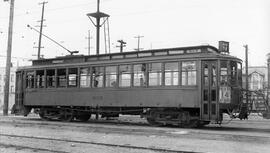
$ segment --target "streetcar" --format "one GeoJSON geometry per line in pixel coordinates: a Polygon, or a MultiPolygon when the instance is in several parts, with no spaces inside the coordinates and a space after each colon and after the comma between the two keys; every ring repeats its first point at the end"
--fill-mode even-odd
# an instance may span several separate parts
{"type": "Polygon", "coordinates": [[[153,125],[199,126],[211,123],[221,123],[223,119],[223,113],[227,113],[236,112],[240,107],[242,99],[241,95],[242,77],[242,61],[238,58],[222,52],[215,47],[208,45],[197,46],[157,49],[85,56],[86,55],[71,55],[47,59],[33,60],[31,66],[17,68],[16,77],[16,83],[15,112],[27,116],[34,109],[42,119],[51,120],[71,121],[73,120],[86,121],[94,114],[97,120],[99,117],[108,118],[113,117],[117,118],[120,115],[140,115],[153,125]]]}

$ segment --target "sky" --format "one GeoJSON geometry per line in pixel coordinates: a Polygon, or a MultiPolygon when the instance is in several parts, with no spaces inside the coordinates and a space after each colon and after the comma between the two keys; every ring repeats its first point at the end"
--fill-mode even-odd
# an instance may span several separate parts
{"type": "MultiPolygon", "coordinates": [[[[109,20],[109,25],[111,48],[111,52],[119,52],[117,40],[123,39],[127,44],[123,51],[133,51],[137,46],[137,41],[136,36],[141,35],[140,47],[145,50],[150,49],[192,46],[201,45],[212,45],[218,48],[218,41],[222,40],[230,42],[230,54],[239,57],[244,61],[245,51],[243,45],[247,44],[249,48],[249,66],[266,66],[266,54],[270,53],[270,0],[162,0],[100,0],[100,11],[110,15],[109,20]]],[[[97,0],[47,0],[45,5],[44,26],[43,33],[52,38],[70,50],[79,50],[79,54],[88,55],[88,31],[89,29],[92,39],[90,40],[91,54],[95,54],[95,28],[86,14],[96,12],[96,8],[97,0]]],[[[29,63],[29,59],[36,59],[37,49],[39,34],[27,27],[28,24],[38,29],[39,21],[41,18],[41,0],[15,0],[12,55],[12,63],[22,66],[29,63]]],[[[0,5],[0,67],[4,66],[4,62],[7,48],[9,9],[9,3],[1,0],[0,5]]],[[[51,58],[57,56],[66,55],[69,53],[43,36],[41,53],[46,58],[51,58]]],[[[102,26],[101,33],[100,54],[105,53],[104,48],[104,35],[102,26]]]]}

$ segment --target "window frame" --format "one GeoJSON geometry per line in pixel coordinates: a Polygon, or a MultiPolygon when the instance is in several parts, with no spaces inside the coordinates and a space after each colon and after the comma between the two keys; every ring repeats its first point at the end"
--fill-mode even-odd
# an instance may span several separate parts
{"type": "Polygon", "coordinates": [[[163,84],[164,80],[164,62],[151,62],[146,64],[148,65],[147,74],[148,78],[147,83],[148,87],[158,87],[163,86],[164,82],[163,84]],[[154,82],[157,84],[151,85],[150,82],[150,75],[151,73],[156,74],[157,74],[156,81],[158,82],[154,82]],[[160,64],[160,68],[159,70],[155,70],[151,72],[150,69],[150,64],[160,64]],[[160,76],[159,76],[160,78],[158,78],[158,74],[160,74],[160,76]]]}
{"type": "Polygon", "coordinates": [[[46,78],[45,82],[46,82],[45,86],[47,89],[56,88],[57,88],[57,77],[56,79],[57,75],[57,68],[49,68],[45,69],[45,76],[46,76],[45,80],[46,78]],[[52,83],[51,81],[52,85],[50,86],[48,85],[49,83],[48,77],[51,77],[52,79],[52,83]],[[55,73],[53,75],[49,76],[48,75],[48,71],[52,71],[55,73]]]}
{"type": "MultiPolygon", "coordinates": [[[[105,66],[95,65],[97,66],[92,66],[90,67],[91,79],[91,88],[104,88],[105,86],[105,66]],[[93,68],[99,68],[102,70],[100,71],[102,75],[100,75],[97,77],[101,77],[99,76],[103,77],[101,78],[102,84],[101,86],[98,86],[98,83],[96,87],[94,81],[93,83],[94,80],[93,71],[94,73],[93,68]]],[[[97,82],[101,80],[96,80],[97,82]]]]}
{"type": "Polygon", "coordinates": [[[67,87],[70,88],[75,88],[79,87],[79,70],[81,70],[77,67],[68,67],[66,73],[67,77],[66,75],[67,83],[67,87]],[[71,84],[70,80],[71,82],[70,78],[70,74],[73,74],[71,75],[75,74],[75,81],[73,80],[75,83],[75,85],[71,85],[70,82],[71,84]],[[76,73],[70,73],[71,69],[77,70],[76,71],[76,73]]]}
{"type": "Polygon", "coordinates": [[[86,67],[79,67],[79,77],[78,75],[79,81],[79,88],[91,88],[92,80],[91,81],[92,75],[91,76],[92,72],[91,74],[92,67],[88,66],[86,67]],[[85,76],[86,77],[85,82],[86,86],[82,86],[82,81],[81,83],[82,79],[82,76],[85,76]],[[81,70],[84,69],[89,69],[86,71],[90,73],[86,73],[86,75],[82,75],[81,70]],[[90,83],[89,84],[89,85],[86,84],[90,83]],[[87,80],[88,79],[90,80],[87,80]],[[90,82],[87,82],[88,81],[90,82]]]}
{"type": "MultiPolygon", "coordinates": [[[[181,67],[180,66],[181,73],[180,75],[181,81],[180,85],[184,87],[195,86],[199,85],[198,84],[198,61],[196,60],[184,60],[179,62],[182,64],[180,65],[181,67]],[[191,71],[188,71],[188,68],[186,72],[186,70],[183,70],[183,63],[185,63],[186,62],[194,62],[195,65],[194,66],[195,70],[192,69],[191,71]],[[195,84],[189,84],[190,80],[189,82],[189,72],[195,72],[194,80],[192,81],[195,81],[195,84]],[[185,73],[185,84],[183,84],[183,73],[185,73]]],[[[192,76],[192,73],[191,74],[192,76]]]]}
{"type": "Polygon", "coordinates": [[[35,88],[39,89],[44,88],[46,88],[46,69],[38,69],[36,70],[35,71],[35,88]],[[43,71],[43,75],[38,75],[41,74],[37,72],[40,71],[40,72],[43,71]],[[39,76],[41,77],[38,77],[39,76]]]}
{"type": "Polygon", "coordinates": [[[133,64],[120,64],[118,67],[118,87],[121,88],[128,88],[132,87],[132,84],[133,80],[132,82],[133,77],[132,73],[133,75],[133,64]],[[120,79],[123,74],[129,75],[129,85],[125,86],[122,86],[122,83],[119,83],[121,82],[119,81],[124,79],[120,79]],[[129,66],[130,71],[129,72],[121,73],[121,66],[129,66]]]}
{"type": "Polygon", "coordinates": [[[119,75],[118,70],[119,72],[119,68],[118,65],[107,65],[105,66],[104,67],[104,80],[105,78],[104,84],[105,88],[117,88],[119,84],[119,78],[118,80],[119,75]],[[108,73],[107,75],[107,68],[108,68],[111,67],[115,67],[115,73],[108,73]],[[109,82],[107,82],[107,76],[115,76],[115,80],[113,79],[112,81],[111,77],[109,82]],[[109,87],[108,85],[107,83],[109,83],[109,87]]]}
{"type": "MultiPolygon", "coordinates": [[[[148,63],[144,62],[146,63],[136,63],[132,64],[132,84],[131,86],[135,88],[148,87],[148,63]],[[135,66],[138,65],[142,65],[141,70],[143,67],[144,66],[145,71],[136,71],[137,72],[142,72],[137,74],[139,75],[142,74],[144,78],[142,78],[143,79],[143,82],[140,82],[141,80],[139,82],[139,85],[135,85],[135,70],[135,66]]],[[[137,78],[141,79],[141,78],[137,77],[136,78],[137,78]]]]}
{"type": "MultiPolygon", "coordinates": [[[[163,62],[163,68],[164,66],[163,72],[164,76],[163,78],[164,82],[164,86],[167,87],[172,87],[179,86],[180,84],[180,71],[181,73],[180,68],[181,64],[180,63],[182,62],[176,61],[167,61],[163,62]],[[169,73],[175,73],[175,72],[179,73],[177,75],[177,79],[176,77],[177,81],[177,84],[175,85],[172,84],[168,85],[166,83],[166,74],[169,73]],[[170,64],[168,63],[176,63],[177,67],[177,70],[175,71],[166,71],[166,64],[170,64]]],[[[175,81],[171,81],[174,80],[174,74],[171,74],[173,75],[169,78],[171,79],[170,81],[171,83],[175,81]]]]}

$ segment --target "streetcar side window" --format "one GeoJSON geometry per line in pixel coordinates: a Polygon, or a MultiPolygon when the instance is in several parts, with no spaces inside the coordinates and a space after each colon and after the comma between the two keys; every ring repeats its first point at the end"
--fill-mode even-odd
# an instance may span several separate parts
{"type": "Polygon", "coordinates": [[[45,86],[45,75],[44,70],[37,70],[36,73],[36,87],[39,88],[44,88],[45,86]]]}
{"type": "Polygon", "coordinates": [[[131,65],[120,65],[119,68],[119,87],[130,87],[131,85],[131,65]]]}
{"type": "Polygon", "coordinates": [[[29,71],[31,72],[27,72],[26,75],[26,88],[34,88],[34,71],[29,71]]]}
{"type": "Polygon", "coordinates": [[[55,70],[53,69],[49,69],[51,70],[46,70],[46,74],[47,80],[46,78],[47,83],[47,87],[50,88],[55,87],[56,83],[55,74],[55,70]]]}
{"type": "Polygon", "coordinates": [[[91,77],[90,68],[81,68],[80,71],[80,87],[85,88],[86,87],[90,87],[90,82],[91,84],[90,79],[91,77]]]}
{"type": "Polygon", "coordinates": [[[146,86],[146,64],[135,64],[133,67],[134,71],[133,69],[134,74],[133,79],[133,86],[137,87],[142,86],[146,86]]]}
{"type": "Polygon", "coordinates": [[[104,67],[93,67],[91,68],[92,70],[91,69],[92,77],[92,88],[99,88],[103,87],[104,82],[103,80],[104,76],[103,78],[104,72],[104,67]]]}
{"type": "Polygon", "coordinates": [[[77,87],[78,81],[78,68],[69,68],[68,71],[68,87],[77,87]]]}
{"type": "Polygon", "coordinates": [[[148,68],[149,76],[149,86],[161,86],[162,84],[162,63],[149,63],[148,66],[149,70],[148,68]]]}
{"type": "Polygon", "coordinates": [[[61,87],[59,88],[63,87],[66,87],[67,80],[66,77],[66,69],[57,69],[57,87],[61,87]]]}
{"type": "Polygon", "coordinates": [[[107,66],[105,69],[105,79],[106,81],[105,86],[108,87],[117,87],[117,66],[107,66]]]}
{"type": "Polygon", "coordinates": [[[179,78],[179,63],[177,62],[171,62],[169,63],[165,63],[165,86],[175,86],[179,84],[178,82],[179,78]]]}
{"type": "Polygon", "coordinates": [[[196,79],[197,73],[196,66],[196,62],[194,61],[189,61],[185,62],[182,62],[182,85],[185,86],[190,86],[195,85],[197,84],[196,79]]]}

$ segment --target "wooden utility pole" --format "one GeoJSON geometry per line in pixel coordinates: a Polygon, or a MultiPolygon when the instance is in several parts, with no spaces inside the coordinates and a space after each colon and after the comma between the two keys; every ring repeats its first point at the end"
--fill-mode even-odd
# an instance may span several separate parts
{"type": "Polygon", "coordinates": [[[90,30],[88,30],[88,36],[86,38],[88,41],[88,48],[87,46],[88,50],[88,55],[90,55],[90,50],[91,46],[90,45],[90,41],[92,38],[90,34],[90,30]]]}
{"type": "Polygon", "coordinates": [[[37,58],[40,59],[41,44],[42,32],[43,28],[44,14],[44,5],[49,2],[41,2],[43,3],[39,3],[42,4],[42,12],[41,19],[40,23],[41,21],[40,28],[39,38],[38,51],[37,58]]]}
{"type": "Polygon", "coordinates": [[[248,76],[248,45],[244,45],[245,51],[245,63],[246,71],[245,69],[246,77],[246,88],[245,86],[246,90],[246,104],[248,104],[248,100],[249,96],[248,91],[249,87],[248,76]]]}
{"type": "Polygon", "coordinates": [[[12,42],[13,26],[14,8],[14,0],[10,0],[10,7],[9,24],[8,37],[7,50],[6,67],[5,74],[5,78],[4,95],[4,100],[3,115],[6,116],[8,115],[9,99],[9,88],[10,74],[11,60],[12,42]]]}
{"type": "Polygon", "coordinates": [[[120,47],[120,53],[124,52],[123,51],[123,47],[126,47],[126,42],[125,42],[122,40],[120,40],[116,41],[120,43],[120,46],[116,46],[116,47],[120,47]]]}
{"type": "Polygon", "coordinates": [[[141,36],[139,35],[133,38],[137,38],[138,40],[137,47],[138,48],[134,50],[139,51],[143,48],[140,48],[140,39],[144,37],[145,36],[141,36]]]}
{"type": "MultiPolygon", "coordinates": [[[[99,46],[100,42],[100,26],[101,28],[100,23],[100,18],[99,15],[96,19],[96,51],[98,56],[99,54],[100,49],[99,51],[100,44],[99,46]]],[[[100,12],[99,9],[100,4],[100,0],[97,0],[97,13],[100,12]]]]}

